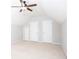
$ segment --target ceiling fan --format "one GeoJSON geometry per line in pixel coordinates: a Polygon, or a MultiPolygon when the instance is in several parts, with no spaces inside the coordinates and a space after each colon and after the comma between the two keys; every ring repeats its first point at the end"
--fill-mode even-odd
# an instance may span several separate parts
{"type": "MultiPolygon", "coordinates": [[[[19,0],[21,4],[21,6],[11,6],[14,7],[25,7],[27,10],[32,12],[33,10],[29,8],[32,7],[37,6],[37,4],[31,4],[29,5],[25,2],[27,1],[19,0]]],[[[24,11],[22,10],[24,9],[20,9],[20,12],[24,11]]]]}

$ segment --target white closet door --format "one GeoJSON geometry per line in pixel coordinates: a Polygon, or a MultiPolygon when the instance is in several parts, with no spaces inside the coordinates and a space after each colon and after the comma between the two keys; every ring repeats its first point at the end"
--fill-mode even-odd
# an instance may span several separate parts
{"type": "Polygon", "coordinates": [[[52,21],[50,20],[44,20],[46,21],[42,21],[42,30],[43,28],[42,35],[42,41],[45,42],[52,42],[52,35],[53,37],[52,32],[53,30],[52,29],[53,25],[52,27],[52,21]]]}
{"type": "Polygon", "coordinates": [[[39,25],[38,27],[39,23],[38,21],[32,21],[34,22],[30,22],[30,40],[35,41],[39,41],[39,25]]]}
{"type": "Polygon", "coordinates": [[[25,40],[29,40],[30,39],[29,35],[30,35],[29,29],[30,31],[29,26],[30,25],[26,26],[25,25],[23,32],[23,37],[24,35],[23,39],[25,40]]]}

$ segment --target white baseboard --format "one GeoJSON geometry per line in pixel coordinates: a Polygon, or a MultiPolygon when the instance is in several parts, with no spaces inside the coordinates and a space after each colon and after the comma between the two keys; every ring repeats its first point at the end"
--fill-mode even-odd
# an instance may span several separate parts
{"type": "MultiPolygon", "coordinates": [[[[55,42],[50,42],[38,41],[34,41],[32,42],[44,43],[49,43],[59,45],[61,46],[61,43],[55,42]]],[[[28,41],[32,41],[30,40],[25,40],[28,41]]]]}

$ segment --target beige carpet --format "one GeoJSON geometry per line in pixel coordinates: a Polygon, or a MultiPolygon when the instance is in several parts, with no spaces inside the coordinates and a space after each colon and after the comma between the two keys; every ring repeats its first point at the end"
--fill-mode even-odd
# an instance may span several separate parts
{"type": "Polygon", "coordinates": [[[57,45],[48,43],[41,43],[26,41],[21,41],[13,43],[12,42],[12,47],[11,52],[12,50],[11,55],[12,53],[12,59],[66,59],[66,56],[65,56],[61,47],[57,45]]]}

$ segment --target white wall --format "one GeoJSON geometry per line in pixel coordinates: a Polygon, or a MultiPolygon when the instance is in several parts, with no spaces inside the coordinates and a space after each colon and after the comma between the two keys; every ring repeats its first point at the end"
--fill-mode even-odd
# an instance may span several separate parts
{"type": "Polygon", "coordinates": [[[11,40],[13,41],[18,40],[22,40],[23,37],[21,36],[23,36],[22,31],[22,27],[17,25],[11,25],[11,40]]]}
{"type": "Polygon", "coordinates": [[[66,55],[67,53],[67,21],[64,21],[62,25],[62,47],[66,55]]]}
{"type": "Polygon", "coordinates": [[[29,18],[29,14],[25,13],[21,13],[19,12],[20,8],[11,8],[11,24],[16,25],[22,26],[22,25],[26,24],[30,17],[29,18]]]}
{"type": "Polygon", "coordinates": [[[53,36],[54,42],[60,44],[61,46],[61,40],[62,42],[61,38],[62,40],[61,35],[61,26],[58,22],[54,21],[53,22],[53,36]]]}

